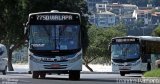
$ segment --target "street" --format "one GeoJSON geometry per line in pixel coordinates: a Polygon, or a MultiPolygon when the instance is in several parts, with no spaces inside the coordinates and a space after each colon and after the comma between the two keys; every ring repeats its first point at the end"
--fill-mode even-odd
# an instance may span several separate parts
{"type": "Polygon", "coordinates": [[[136,79],[141,78],[142,75],[138,74],[135,74],[127,75],[123,77],[118,74],[114,74],[102,73],[85,73],[81,74],[81,79],[78,81],[76,81],[68,80],[68,75],[66,74],[57,75],[57,74],[48,75],[47,74],[46,79],[32,79],[31,76],[32,78],[31,74],[14,74],[0,75],[1,80],[0,84],[126,84],[124,83],[129,84],[137,84],[137,82],[133,81],[130,82],[122,81],[123,78],[123,80],[127,79],[125,80],[132,79],[136,79]]]}

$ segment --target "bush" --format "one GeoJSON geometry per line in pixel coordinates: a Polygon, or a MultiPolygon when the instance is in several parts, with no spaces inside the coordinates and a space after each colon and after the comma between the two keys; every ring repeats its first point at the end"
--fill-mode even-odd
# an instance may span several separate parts
{"type": "Polygon", "coordinates": [[[149,72],[144,73],[144,77],[160,77],[160,69],[154,69],[156,70],[147,71],[149,72]]]}

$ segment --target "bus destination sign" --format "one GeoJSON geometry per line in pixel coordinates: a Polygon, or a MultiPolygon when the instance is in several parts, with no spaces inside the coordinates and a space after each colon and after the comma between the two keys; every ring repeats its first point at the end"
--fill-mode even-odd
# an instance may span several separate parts
{"type": "Polygon", "coordinates": [[[51,24],[53,25],[54,24],[80,24],[80,16],[77,14],[62,14],[58,13],[56,14],[48,13],[46,14],[34,14],[30,15],[29,19],[28,23],[29,21],[29,24],[36,24],[34,25],[39,24],[49,24],[47,25],[51,24]]]}
{"type": "Polygon", "coordinates": [[[112,42],[120,43],[127,42],[137,42],[139,40],[136,38],[116,38],[118,39],[113,39],[112,42]]]}
{"type": "Polygon", "coordinates": [[[116,39],[116,42],[134,42],[136,40],[134,39],[116,39]]]}
{"type": "Polygon", "coordinates": [[[73,20],[73,19],[72,15],[37,15],[37,20],[40,21],[58,21],[69,20],[73,20]]]}

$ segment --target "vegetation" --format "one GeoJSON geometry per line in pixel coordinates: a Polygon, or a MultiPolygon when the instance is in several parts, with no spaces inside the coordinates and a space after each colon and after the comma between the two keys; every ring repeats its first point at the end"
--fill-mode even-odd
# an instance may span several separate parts
{"type": "Polygon", "coordinates": [[[23,26],[22,24],[25,20],[25,14],[24,10],[27,8],[23,7],[21,0],[0,0],[0,29],[1,27],[0,36],[0,43],[2,43],[6,45],[8,52],[8,66],[9,70],[13,70],[13,68],[11,64],[12,64],[12,52],[22,44],[22,39],[24,38],[23,35],[23,26]]]}
{"type": "Polygon", "coordinates": [[[156,70],[152,70],[148,72],[144,73],[144,77],[160,77],[160,69],[154,69],[156,70]]]}
{"type": "Polygon", "coordinates": [[[84,59],[84,63],[87,68],[91,71],[94,71],[87,65],[92,62],[102,64],[106,64],[110,63],[110,57],[108,49],[108,46],[112,38],[118,36],[122,36],[126,35],[126,31],[125,27],[121,24],[114,27],[108,28],[96,28],[95,26],[91,26],[88,31],[89,41],[89,45],[87,49],[86,53],[83,59],[84,59]]]}
{"type": "Polygon", "coordinates": [[[158,26],[157,26],[153,32],[153,35],[156,36],[160,36],[160,25],[158,26]]]}

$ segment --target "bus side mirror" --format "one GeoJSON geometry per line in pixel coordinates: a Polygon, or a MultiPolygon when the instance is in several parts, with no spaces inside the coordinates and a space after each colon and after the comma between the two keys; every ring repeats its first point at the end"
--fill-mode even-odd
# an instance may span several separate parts
{"type": "Polygon", "coordinates": [[[110,42],[108,46],[109,56],[111,53],[111,43],[110,42]]]}
{"type": "Polygon", "coordinates": [[[23,24],[24,30],[24,35],[26,35],[28,31],[27,26],[24,22],[23,24]]]}
{"type": "Polygon", "coordinates": [[[28,30],[28,25],[24,23],[23,22],[24,30],[24,34],[25,42],[28,42],[29,39],[28,38],[29,35],[28,30]]]}

